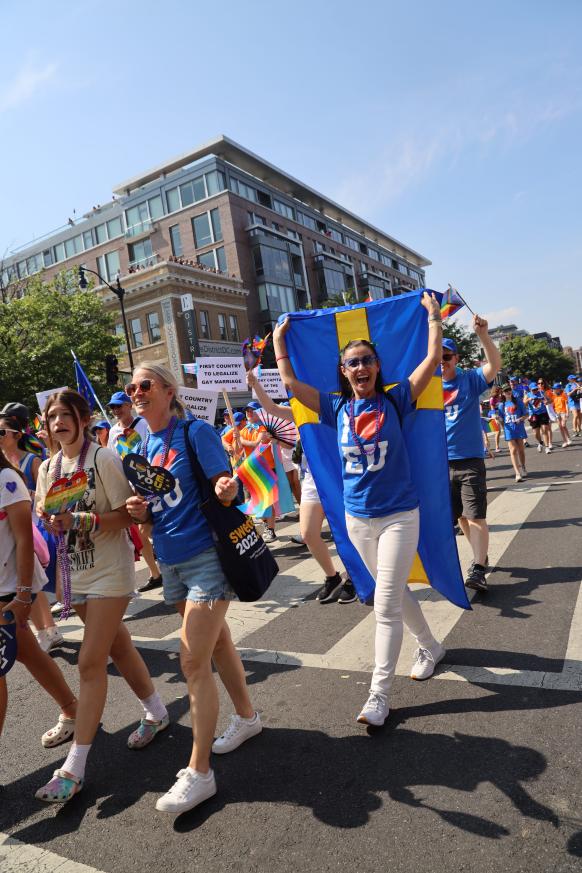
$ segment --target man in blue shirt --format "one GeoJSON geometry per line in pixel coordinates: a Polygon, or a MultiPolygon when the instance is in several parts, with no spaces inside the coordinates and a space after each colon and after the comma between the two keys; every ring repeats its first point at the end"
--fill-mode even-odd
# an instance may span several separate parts
{"type": "Polygon", "coordinates": [[[458,350],[455,342],[450,339],[443,339],[442,371],[445,419],[450,476],[451,498],[454,520],[458,522],[472,549],[474,560],[465,581],[466,586],[481,591],[487,591],[487,583],[485,578],[489,537],[486,519],[487,503],[486,473],[484,460],[479,398],[492,384],[501,367],[501,359],[499,351],[489,336],[487,320],[474,315],[473,328],[481,343],[485,354],[485,363],[482,367],[466,370],[460,369],[458,350]]]}

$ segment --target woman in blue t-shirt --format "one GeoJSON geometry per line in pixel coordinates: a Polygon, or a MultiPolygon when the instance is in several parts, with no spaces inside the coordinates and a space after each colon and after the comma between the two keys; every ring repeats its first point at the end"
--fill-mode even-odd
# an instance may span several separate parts
{"type": "Polygon", "coordinates": [[[231,477],[228,460],[216,431],[206,421],[183,421],[184,410],[177,397],[178,386],[171,372],[158,364],[145,362],[134,371],[132,383],[125,388],[138,413],[147,421],[149,430],[142,450],[151,464],[169,469],[177,481],[173,491],[149,502],[137,495],[128,499],[127,507],[134,523],[153,523],[153,544],[162,573],[164,597],[183,617],[181,636],[181,665],[188,684],[194,740],[189,765],[179,771],[177,781],[155,804],[159,811],[178,813],[191,809],[216,793],[216,782],[209,762],[211,750],[219,754],[229,752],[262,730],[260,718],[252,706],[247,690],[244,669],[225,620],[229,603],[235,595],[222,570],[211,531],[199,506],[201,497],[189,458],[186,440],[190,443],[218,498],[231,503],[238,495],[237,481],[231,477]],[[218,693],[212,670],[213,661],[237,711],[225,733],[213,742],[218,716],[218,693]]]}
{"type": "Polygon", "coordinates": [[[402,644],[404,622],[416,638],[418,645],[411,674],[414,679],[427,679],[446,652],[434,638],[418,604],[408,589],[407,582],[418,544],[419,532],[419,500],[411,478],[409,460],[401,429],[401,420],[413,411],[415,401],[428,385],[441,359],[442,347],[442,326],[439,306],[434,296],[424,292],[421,303],[429,312],[429,335],[427,356],[408,378],[385,393],[379,360],[374,345],[366,340],[354,339],[342,349],[339,364],[340,394],[323,393],[297,379],[287,354],[285,336],[289,323],[288,319],[274,330],[274,346],[280,374],[285,386],[300,402],[320,415],[321,421],[336,428],[342,465],[344,499],[348,534],[376,583],[374,607],[376,617],[375,666],[368,699],[357,718],[359,722],[381,726],[389,714],[388,698],[402,644]]]}
{"type": "Polygon", "coordinates": [[[512,464],[515,471],[515,480],[518,484],[523,481],[527,475],[525,464],[525,453],[524,442],[527,437],[524,422],[527,416],[525,405],[519,397],[514,394],[510,385],[506,384],[502,387],[504,400],[497,407],[496,413],[504,425],[504,435],[508,445],[512,464]]]}

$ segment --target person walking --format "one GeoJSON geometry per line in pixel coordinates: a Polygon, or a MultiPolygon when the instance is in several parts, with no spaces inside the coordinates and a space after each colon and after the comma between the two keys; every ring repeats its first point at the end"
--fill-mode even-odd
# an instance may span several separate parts
{"type": "Polygon", "coordinates": [[[425,292],[420,300],[429,314],[428,348],[426,357],[409,377],[386,392],[383,387],[390,379],[383,378],[375,346],[366,340],[353,339],[342,349],[338,366],[339,393],[324,393],[297,379],[287,353],[285,336],[290,324],[289,319],[275,329],[273,339],[279,372],[287,390],[303,404],[320,415],[321,421],[337,430],[338,448],[342,463],[343,489],[348,535],[375,581],[374,610],[376,618],[375,663],[368,699],[357,717],[359,722],[376,726],[383,725],[389,713],[389,697],[403,638],[403,623],[410,629],[418,644],[411,673],[413,679],[428,679],[445,653],[443,646],[434,638],[418,603],[409,590],[407,581],[418,544],[419,532],[419,500],[411,478],[410,465],[401,427],[401,419],[413,412],[416,400],[429,383],[440,360],[442,332],[440,308],[435,297],[425,292]]]}
{"type": "Polygon", "coordinates": [[[555,382],[550,390],[546,391],[546,398],[551,404],[556,415],[558,425],[563,441],[562,448],[568,447],[572,445],[568,428],[569,409],[568,402],[568,396],[561,382],[555,382]]]}
{"type": "Polygon", "coordinates": [[[181,405],[177,397],[177,383],[170,371],[155,363],[144,362],[134,371],[132,383],[125,388],[150,428],[142,450],[149,462],[170,470],[176,480],[174,490],[168,495],[149,501],[137,495],[129,497],[126,504],[133,521],[152,522],[154,544],[161,563],[165,601],[174,606],[182,617],[180,661],[188,685],[193,733],[192,751],[187,766],[178,772],[176,782],[156,803],[156,810],[177,814],[193,808],[217,792],[216,780],[210,765],[210,751],[219,754],[228,753],[262,730],[260,717],[251,704],[242,663],[233,643],[226,620],[229,604],[235,595],[222,570],[211,531],[200,508],[200,494],[196,478],[190,464],[186,439],[194,451],[219,500],[229,504],[237,497],[238,487],[229,470],[228,460],[214,429],[204,421],[187,422],[180,419],[181,405]],[[218,713],[218,693],[212,669],[213,661],[236,710],[225,733],[214,741],[218,713]]]}
{"type": "Polygon", "coordinates": [[[73,745],[63,765],[55,771],[52,779],[36,792],[37,799],[47,802],[65,803],[83,788],[87,758],[105,706],[107,690],[107,665],[109,656],[140,702],[144,713],[141,723],[128,739],[129,749],[142,749],[169,725],[169,718],[166,708],[155,690],[144,661],[133,645],[123,617],[136,588],[133,550],[126,534],[130,521],[125,503],[131,492],[118,455],[92,441],[89,436],[90,410],[88,403],[77,391],[66,389],[49,396],[45,410],[51,458],[41,464],[37,485],[37,507],[50,531],[62,539],[58,555],[65,609],[71,605],[84,624],[84,634],[78,658],[80,689],[73,745]],[[86,479],[85,490],[74,509],[55,515],[44,512],[46,496],[54,481],[85,472],[86,479]]]}
{"type": "Polygon", "coordinates": [[[572,412],[573,418],[572,424],[574,437],[579,437],[581,432],[582,426],[581,422],[582,420],[581,406],[582,392],[582,385],[579,384],[576,374],[572,374],[567,377],[567,382],[564,390],[568,398],[568,409],[572,412]]]}
{"type": "Polygon", "coordinates": [[[503,388],[504,401],[497,406],[497,414],[504,425],[504,435],[508,445],[512,464],[515,472],[515,480],[517,484],[523,482],[527,475],[525,464],[525,454],[524,443],[526,436],[524,422],[527,416],[525,407],[521,399],[513,393],[512,385],[506,384],[503,388]]]}
{"type": "Polygon", "coordinates": [[[536,449],[540,453],[545,450],[545,454],[550,454],[553,449],[551,442],[551,428],[550,419],[546,407],[546,400],[545,395],[539,386],[543,381],[541,379],[539,383],[531,382],[529,386],[529,391],[524,397],[529,417],[529,422],[531,426],[538,444],[536,449]]]}
{"type": "Polygon", "coordinates": [[[452,504],[454,524],[459,524],[471,547],[473,554],[473,562],[464,581],[467,587],[483,592],[487,590],[486,576],[489,533],[486,517],[487,505],[486,469],[484,459],[479,400],[480,395],[490,387],[501,366],[500,352],[489,336],[487,321],[476,314],[473,319],[473,328],[479,339],[485,354],[485,364],[481,367],[466,370],[459,367],[459,356],[456,344],[453,339],[444,339],[442,343],[442,370],[445,418],[452,504]]]}

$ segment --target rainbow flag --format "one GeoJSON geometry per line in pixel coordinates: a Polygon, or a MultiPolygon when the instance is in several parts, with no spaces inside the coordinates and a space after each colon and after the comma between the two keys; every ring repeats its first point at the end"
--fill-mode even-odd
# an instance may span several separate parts
{"type": "Polygon", "coordinates": [[[270,332],[264,339],[256,335],[251,339],[247,337],[242,344],[242,354],[246,369],[249,370],[253,369],[257,364],[260,364],[263,351],[270,336],[270,332]]]}
{"type": "Polygon", "coordinates": [[[238,508],[245,513],[249,514],[262,515],[278,498],[278,491],[277,476],[265,456],[268,445],[260,445],[249,455],[235,471],[234,476],[242,482],[250,496],[249,501],[238,508]]]}
{"type": "Polygon", "coordinates": [[[41,418],[37,415],[35,415],[32,426],[35,432],[37,432],[41,429],[42,429],[43,424],[41,418]]]}
{"type": "Polygon", "coordinates": [[[500,429],[499,423],[496,419],[491,418],[487,419],[482,419],[483,423],[483,428],[485,432],[492,433],[498,433],[500,429]]]}
{"type": "Polygon", "coordinates": [[[443,294],[441,304],[441,318],[444,319],[448,318],[465,305],[465,302],[458,292],[449,285],[448,289],[443,294]]]}

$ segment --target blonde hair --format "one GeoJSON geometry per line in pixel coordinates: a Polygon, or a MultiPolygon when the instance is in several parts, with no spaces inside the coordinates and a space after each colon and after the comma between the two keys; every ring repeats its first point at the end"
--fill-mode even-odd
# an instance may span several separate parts
{"type": "Polygon", "coordinates": [[[172,388],[174,392],[170,406],[170,410],[175,413],[178,418],[182,419],[186,419],[186,412],[184,407],[178,398],[177,394],[179,386],[175,377],[169,369],[155,362],[144,361],[134,368],[134,372],[138,370],[146,370],[156,376],[163,383],[164,387],[172,388]]]}

